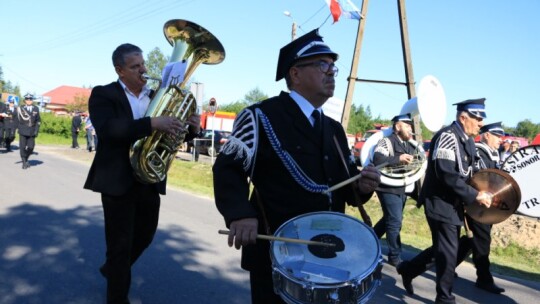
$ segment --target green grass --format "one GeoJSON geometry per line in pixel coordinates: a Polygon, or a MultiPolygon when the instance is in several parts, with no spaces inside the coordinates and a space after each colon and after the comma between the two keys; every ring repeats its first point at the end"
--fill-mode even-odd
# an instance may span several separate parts
{"type": "MultiPolygon", "coordinates": [[[[540,282],[540,251],[527,249],[515,244],[511,244],[505,247],[499,246],[493,246],[490,254],[491,266],[491,271],[504,275],[518,277],[523,279],[540,282]]],[[[429,227],[425,218],[424,209],[417,208],[414,200],[409,199],[405,207],[401,238],[402,243],[407,250],[418,252],[432,245],[429,227]]],[[[382,213],[379,201],[376,199],[372,199],[364,205],[374,224],[382,217],[382,213]]],[[[361,219],[361,218],[356,208],[348,207],[346,212],[351,215],[361,219]]],[[[383,244],[387,241],[383,238],[383,244]]],[[[472,262],[469,256],[468,261],[472,262]]]]}
{"type": "MultiPolygon", "coordinates": [[[[504,275],[512,276],[534,281],[540,282],[540,251],[526,249],[516,244],[511,244],[505,247],[493,247],[490,255],[492,271],[504,275]]],[[[211,198],[213,197],[212,173],[210,165],[196,162],[183,161],[179,160],[173,163],[168,173],[168,185],[194,194],[211,198]]],[[[425,218],[424,210],[416,207],[415,201],[409,199],[405,207],[403,225],[401,235],[402,242],[407,250],[411,250],[417,252],[431,246],[431,240],[430,231],[425,218]]],[[[71,146],[71,138],[63,138],[41,133],[37,140],[37,144],[71,146]]],[[[373,222],[375,223],[383,216],[378,199],[372,199],[364,205],[373,222]]],[[[356,208],[348,207],[346,213],[356,217],[361,218],[356,208]]]]}

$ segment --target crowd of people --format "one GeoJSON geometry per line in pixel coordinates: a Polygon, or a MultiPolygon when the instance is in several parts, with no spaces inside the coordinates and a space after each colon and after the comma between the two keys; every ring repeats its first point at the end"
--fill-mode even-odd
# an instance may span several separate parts
{"type": "MultiPolygon", "coordinates": [[[[476,171],[486,168],[498,168],[502,160],[516,148],[512,142],[505,142],[499,154],[499,148],[504,131],[500,122],[484,125],[486,114],[485,99],[471,99],[457,103],[455,121],[437,132],[432,139],[425,178],[418,202],[424,207],[433,245],[411,260],[403,261],[400,234],[407,195],[404,186],[383,185],[377,165],[394,166],[408,164],[413,161],[416,148],[410,144],[412,133],[411,113],[397,115],[392,120],[393,134],[378,141],[374,151],[373,163],[360,170],[350,156],[346,135],[341,124],[325,116],[321,106],[334,94],[338,55],[324,41],[315,29],[282,47],[277,62],[276,81],[285,80],[288,91],[248,107],[238,114],[232,133],[219,154],[213,167],[215,203],[228,229],[228,245],[242,250],[241,267],[250,273],[251,298],[253,303],[285,303],[274,285],[269,242],[256,240],[259,234],[271,235],[282,225],[295,217],[312,212],[331,212],[344,213],[346,204],[357,208],[362,212],[362,205],[376,193],[384,215],[373,228],[378,239],[385,235],[388,246],[388,261],[402,277],[404,287],[409,294],[414,294],[413,279],[434,265],[436,274],[436,303],[456,303],[452,290],[456,267],[471,251],[478,276],[475,286],[493,293],[501,293],[505,290],[496,285],[490,271],[489,252],[491,226],[476,222],[464,213],[464,205],[476,204],[490,208],[493,196],[470,186],[469,181],[476,171]],[[465,220],[475,235],[474,239],[462,238],[460,233],[465,220]],[[474,137],[482,133],[482,142],[475,144],[474,137]]],[[[132,267],[152,241],[158,225],[161,195],[165,195],[166,179],[155,183],[141,182],[135,175],[129,157],[131,144],[157,130],[171,135],[187,129],[186,142],[200,133],[200,116],[194,113],[185,123],[171,116],[148,117],[144,115],[154,93],[146,84],[146,70],[142,49],[127,42],[117,47],[112,54],[112,64],[119,78],[109,84],[94,87],[89,98],[89,113],[74,113],[72,120],[72,148],[77,149],[79,133],[85,128],[88,151],[97,151],[83,188],[100,193],[103,207],[106,250],[104,262],[99,271],[107,281],[107,303],[128,303],[132,267]]],[[[32,95],[26,95],[24,106],[17,108],[10,104],[0,110],[3,125],[0,134],[3,143],[9,152],[18,126],[20,142],[19,148],[24,169],[29,167],[28,160],[33,151],[40,124],[39,109],[32,105],[32,95]]]]}

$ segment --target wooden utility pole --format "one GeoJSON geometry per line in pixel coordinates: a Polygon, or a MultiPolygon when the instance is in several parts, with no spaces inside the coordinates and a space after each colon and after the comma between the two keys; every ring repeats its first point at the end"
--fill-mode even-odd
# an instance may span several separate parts
{"type": "Polygon", "coordinates": [[[352,106],[355,84],[357,80],[357,69],[360,56],[362,41],[364,33],[365,21],[365,17],[367,16],[367,12],[369,0],[364,0],[362,4],[359,23],[357,33],[357,37],[352,61],[351,68],[350,76],[347,78],[348,84],[342,117],[341,122],[344,129],[346,132],[348,126],[351,107],[352,106]]]}
{"type": "MultiPolygon", "coordinates": [[[[362,40],[364,34],[365,20],[367,16],[368,6],[368,0],[364,0],[361,9],[361,18],[359,22],[357,37],[353,57],[350,76],[348,78],[348,86],[346,94],[344,108],[341,122],[344,129],[347,130],[351,108],[353,100],[354,90],[356,81],[391,84],[405,85],[407,87],[408,99],[416,96],[411,54],[409,40],[406,14],[405,11],[405,0],[397,0],[398,4],[398,11],[400,22],[401,41],[403,54],[406,82],[402,82],[375,80],[359,79],[357,76],[358,65],[362,40]]],[[[420,124],[418,115],[413,116],[413,132],[417,134],[415,141],[422,142],[420,124]]]]}

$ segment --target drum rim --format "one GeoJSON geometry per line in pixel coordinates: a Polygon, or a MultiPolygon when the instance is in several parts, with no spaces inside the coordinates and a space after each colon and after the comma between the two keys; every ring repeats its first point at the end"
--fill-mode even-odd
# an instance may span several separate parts
{"type": "MultiPolygon", "coordinates": [[[[274,235],[278,234],[287,224],[301,218],[312,216],[325,214],[326,215],[334,215],[350,219],[364,226],[365,226],[376,242],[376,249],[377,249],[375,261],[371,265],[364,273],[370,274],[363,277],[359,282],[363,281],[376,271],[377,267],[382,264],[382,252],[381,245],[373,229],[358,219],[344,213],[332,211],[317,211],[303,214],[294,217],[288,220],[278,227],[275,232],[274,235]]],[[[270,241],[270,248],[269,248],[272,267],[273,271],[278,271],[283,276],[300,285],[305,285],[302,283],[306,282],[313,283],[308,281],[292,276],[285,272],[275,265],[282,266],[276,262],[276,258],[273,250],[275,241],[270,241]]],[[[352,286],[351,281],[358,278],[353,278],[352,280],[332,283],[317,283],[314,285],[325,286],[325,288],[332,288],[352,286]]],[[[378,280],[373,280],[374,282],[378,280]]]]}

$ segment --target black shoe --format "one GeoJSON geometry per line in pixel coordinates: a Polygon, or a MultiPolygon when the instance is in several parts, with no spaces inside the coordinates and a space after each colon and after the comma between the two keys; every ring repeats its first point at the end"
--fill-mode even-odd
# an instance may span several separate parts
{"type": "Polygon", "coordinates": [[[505,292],[505,290],[506,289],[498,287],[494,282],[488,283],[476,282],[475,286],[479,288],[487,291],[491,293],[498,294],[505,292]]]}
{"type": "Polygon", "coordinates": [[[388,263],[391,265],[395,267],[401,263],[402,263],[402,260],[399,258],[396,259],[390,259],[389,258],[388,263]]]}
{"type": "Polygon", "coordinates": [[[397,265],[396,268],[397,272],[402,276],[402,282],[404,287],[406,291],[409,295],[414,295],[414,288],[412,284],[413,277],[409,275],[405,272],[403,268],[407,262],[405,261],[397,265]]]}
{"type": "Polygon", "coordinates": [[[25,160],[23,160],[22,163],[22,169],[27,169],[29,166],[27,161],[25,160]]]}

